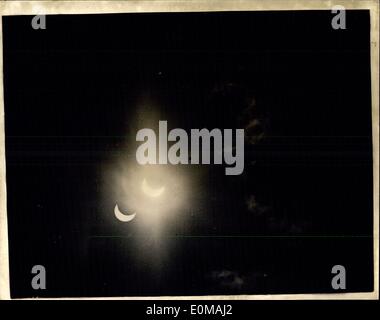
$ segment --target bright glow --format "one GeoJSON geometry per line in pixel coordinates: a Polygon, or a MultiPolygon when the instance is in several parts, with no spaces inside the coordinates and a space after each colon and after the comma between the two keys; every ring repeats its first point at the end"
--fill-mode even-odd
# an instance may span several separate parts
{"type": "Polygon", "coordinates": [[[127,211],[137,213],[135,222],[141,227],[152,227],[157,232],[165,227],[174,220],[180,218],[179,216],[184,210],[180,208],[186,203],[187,191],[187,179],[180,167],[170,167],[166,165],[137,165],[133,163],[125,163],[121,162],[119,166],[116,166],[113,172],[114,181],[113,186],[113,190],[115,201],[127,211]]]}
{"type": "MultiPolygon", "coordinates": [[[[110,161],[105,165],[102,171],[104,175],[103,196],[104,217],[116,227],[115,234],[119,236],[122,231],[128,238],[127,244],[135,248],[136,258],[142,263],[154,266],[157,273],[170,250],[172,243],[167,236],[174,234],[179,230],[184,230],[187,225],[186,220],[194,219],[194,215],[200,210],[199,200],[202,194],[199,184],[199,179],[205,169],[196,166],[182,166],[170,164],[139,164],[136,159],[136,151],[140,143],[136,141],[136,134],[140,128],[151,128],[158,131],[158,120],[163,117],[158,112],[154,105],[141,105],[137,110],[136,117],[130,117],[126,124],[125,143],[118,146],[117,157],[110,157],[110,161]],[[133,222],[125,223],[120,223],[127,220],[133,222]]],[[[176,121],[170,121],[174,126],[176,121]]]]}
{"type": "Polygon", "coordinates": [[[147,183],[146,179],[143,179],[142,186],[142,191],[147,195],[151,197],[156,198],[160,196],[164,193],[165,189],[165,187],[163,186],[159,188],[153,188],[147,183]]]}

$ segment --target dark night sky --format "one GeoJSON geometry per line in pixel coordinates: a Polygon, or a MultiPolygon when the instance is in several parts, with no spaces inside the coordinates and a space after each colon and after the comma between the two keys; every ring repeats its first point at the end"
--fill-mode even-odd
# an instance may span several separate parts
{"type": "MultiPolygon", "coordinates": [[[[31,16],[3,17],[7,192],[10,250],[11,292],[13,297],[47,296],[186,295],[253,293],[308,293],[331,292],[331,267],[336,264],[344,264],[348,273],[348,291],[370,291],[372,287],[372,173],[369,11],[347,11],[347,30],[332,30],[330,11],[301,12],[265,12],[78,15],[47,16],[47,30],[33,30],[30,26],[31,16]],[[141,100],[155,103],[163,119],[175,119],[175,126],[183,128],[243,128],[256,118],[258,125],[246,133],[253,139],[246,142],[245,170],[242,176],[226,177],[222,167],[209,166],[200,182],[205,193],[194,188],[193,194],[203,205],[186,226],[179,224],[170,234],[189,236],[169,238],[170,244],[159,273],[148,263],[139,260],[126,238],[97,238],[93,235],[121,234],[126,227],[104,219],[105,212],[113,212],[114,199],[104,202],[102,193],[104,182],[103,165],[119,155],[137,108],[141,100]],[[30,287],[31,267],[40,263],[48,269],[47,290],[36,292],[30,287]]],[[[189,212],[194,205],[189,202],[183,213],[189,212]]]]}

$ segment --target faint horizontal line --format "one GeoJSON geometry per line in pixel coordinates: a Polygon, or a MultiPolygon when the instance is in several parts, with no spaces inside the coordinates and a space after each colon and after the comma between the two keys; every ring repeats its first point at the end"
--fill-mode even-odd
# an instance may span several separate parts
{"type": "Polygon", "coordinates": [[[180,49],[176,48],[158,49],[152,50],[152,48],[134,49],[123,48],[123,49],[118,48],[108,49],[92,48],[84,49],[51,49],[45,52],[39,50],[27,49],[19,49],[7,50],[11,53],[16,54],[22,54],[26,53],[43,55],[44,56],[54,54],[76,54],[80,53],[105,54],[113,53],[116,54],[123,54],[127,53],[132,54],[140,53],[138,54],[153,55],[159,53],[171,53],[194,54],[198,53],[221,54],[253,54],[276,53],[280,53],[285,54],[289,53],[310,54],[322,53],[327,54],[333,54],[337,53],[344,54],[351,54],[355,53],[360,54],[367,53],[371,50],[368,48],[347,48],[343,49],[333,48],[309,48],[305,49],[299,48],[288,49],[280,48],[258,48],[252,49],[248,48],[244,49],[231,49],[225,48],[221,49],[207,48],[189,48],[180,49]]]}
{"type": "MultiPolygon", "coordinates": [[[[127,134],[125,135],[6,135],[7,138],[123,138],[131,136],[127,134]]],[[[265,138],[372,138],[372,136],[368,135],[266,135],[265,138]]],[[[245,135],[248,136],[250,135],[245,135]]]]}
{"type": "MultiPolygon", "coordinates": [[[[373,235],[168,235],[166,236],[161,236],[164,238],[373,238],[373,235]]],[[[134,235],[130,236],[126,236],[116,235],[117,236],[109,235],[100,235],[96,236],[90,236],[90,238],[156,238],[153,236],[138,236],[134,235]]]]}

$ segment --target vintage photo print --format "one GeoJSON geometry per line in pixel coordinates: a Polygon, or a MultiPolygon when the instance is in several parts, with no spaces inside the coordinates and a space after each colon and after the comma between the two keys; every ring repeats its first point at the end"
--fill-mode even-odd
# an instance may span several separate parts
{"type": "Polygon", "coordinates": [[[56,298],[184,299],[378,299],[379,147],[379,1],[219,1],[178,1],[7,1],[0,4],[1,23],[0,150],[0,299],[56,298]]]}

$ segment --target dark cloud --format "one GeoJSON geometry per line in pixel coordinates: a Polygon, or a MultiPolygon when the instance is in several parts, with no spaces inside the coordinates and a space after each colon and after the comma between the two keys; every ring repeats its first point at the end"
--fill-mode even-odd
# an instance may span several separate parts
{"type": "Polygon", "coordinates": [[[211,278],[215,283],[216,281],[217,285],[223,288],[226,288],[234,290],[238,289],[240,290],[244,284],[244,278],[240,276],[238,272],[234,271],[226,270],[223,270],[219,271],[213,271],[211,274],[211,278]]]}

